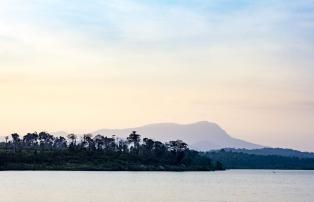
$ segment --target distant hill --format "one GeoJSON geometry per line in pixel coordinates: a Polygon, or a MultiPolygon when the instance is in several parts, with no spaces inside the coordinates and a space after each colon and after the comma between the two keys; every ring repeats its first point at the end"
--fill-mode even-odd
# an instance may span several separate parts
{"type": "Polygon", "coordinates": [[[307,158],[314,158],[314,153],[297,151],[297,150],[288,149],[278,148],[268,148],[254,149],[248,150],[250,149],[242,149],[226,148],[225,151],[228,151],[242,153],[250,154],[267,156],[271,155],[288,157],[307,158]]]}
{"type": "Polygon", "coordinates": [[[152,124],[138,127],[123,129],[106,129],[98,130],[92,133],[93,135],[100,134],[107,136],[115,135],[118,137],[125,138],[134,130],[144,137],[166,141],[180,139],[188,143],[190,148],[201,151],[205,151],[224,148],[228,147],[231,148],[242,148],[251,149],[264,148],[262,146],[238,139],[232,137],[228,134],[219,126],[215,123],[205,121],[188,124],[164,123],[152,124]]]}

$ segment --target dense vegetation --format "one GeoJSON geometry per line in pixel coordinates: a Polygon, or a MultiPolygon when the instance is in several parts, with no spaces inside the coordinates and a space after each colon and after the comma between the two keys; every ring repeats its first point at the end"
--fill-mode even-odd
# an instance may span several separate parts
{"type": "Polygon", "coordinates": [[[262,155],[250,154],[243,152],[227,150],[223,150],[218,151],[214,151],[203,153],[208,157],[216,161],[220,161],[224,165],[226,169],[285,169],[314,170],[314,158],[305,158],[293,157],[274,155],[262,155]]]}
{"type": "Polygon", "coordinates": [[[5,142],[0,142],[0,170],[112,170],[157,171],[196,171],[223,170],[222,163],[212,161],[207,157],[189,149],[187,144],[180,140],[172,141],[164,143],[147,138],[141,139],[140,135],[133,131],[126,140],[113,137],[105,137],[101,135],[92,136],[88,134],[80,138],[73,134],[69,134],[67,138],[63,137],[55,137],[47,132],[33,133],[29,133],[22,137],[15,133],[11,135],[11,138],[5,136],[5,142]]]}
{"type": "Polygon", "coordinates": [[[307,158],[314,158],[314,153],[310,152],[303,152],[291,149],[277,148],[270,148],[252,149],[240,149],[226,148],[224,150],[226,151],[230,151],[239,153],[243,153],[259,155],[269,156],[271,155],[288,157],[307,158]]]}

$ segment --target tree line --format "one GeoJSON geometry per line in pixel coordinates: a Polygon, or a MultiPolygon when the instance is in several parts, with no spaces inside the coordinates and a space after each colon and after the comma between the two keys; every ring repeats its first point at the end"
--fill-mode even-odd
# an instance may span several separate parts
{"type": "Polygon", "coordinates": [[[148,138],[142,138],[135,130],[125,139],[118,138],[114,136],[108,137],[99,134],[95,136],[90,134],[86,134],[80,137],[74,134],[70,134],[65,137],[62,136],[56,137],[46,132],[35,133],[28,133],[22,137],[16,133],[11,134],[11,137],[5,137],[5,141],[0,143],[0,169],[26,170],[31,169],[35,170],[40,169],[45,170],[49,169],[72,170],[183,170],[220,170],[224,168],[220,162],[213,162],[207,157],[196,151],[190,150],[185,142],[181,140],[175,140],[164,143],[148,138]]]}
{"type": "Polygon", "coordinates": [[[209,158],[215,161],[218,161],[222,163],[226,169],[276,169],[307,170],[314,170],[314,158],[305,158],[293,157],[274,155],[265,155],[249,154],[244,152],[240,152],[226,149],[221,149],[221,150],[206,152],[205,155],[209,158]]]}

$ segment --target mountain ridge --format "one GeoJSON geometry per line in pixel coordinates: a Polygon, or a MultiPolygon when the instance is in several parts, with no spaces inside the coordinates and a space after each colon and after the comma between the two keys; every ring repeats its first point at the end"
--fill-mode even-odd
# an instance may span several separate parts
{"type": "MultiPolygon", "coordinates": [[[[143,137],[161,140],[161,141],[166,142],[171,140],[175,140],[179,139],[185,141],[190,147],[192,149],[200,151],[205,151],[225,148],[246,149],[256,149],[263,148],[263,146],[239,139],[231,136],[222,128],[218,124],[213,122],[203,121],[198,122],[183,124],[170,122],[156,123],[149,124],[136,127],[132,127],[120,129],[107,129],[105,128],[89,133],[95,135],[100,134],[106,136],[110,136],[114,135],[119,138],[126,138],[132,131],[136,131],[143,137]]],[[[52,134],[57,135],[65,136],[63,135],[67,133],[63,131],[61,131],[52,134]]]]}
{"type": "Polygon", "coordinates": [[[113,135],[124,138],[133,130],[138,132],[142,137],[146,137],[154,139],[159,139],[163,141],[168,141],[178,139],[180,139],[188,143],[192,149],[203,151],[226,148],[227,147],[252,149],[263,148],[263,146],[235,138],[231,136],[223,129],[217,124],[212,122],[204,121],[200,121],[198,122],[183,124],[173,123],[169,122],[149,124],[137,127],[133,127],[122,129],[102,129],[92,132],[93,135],[100,134],[109,136],[113,135]]]}

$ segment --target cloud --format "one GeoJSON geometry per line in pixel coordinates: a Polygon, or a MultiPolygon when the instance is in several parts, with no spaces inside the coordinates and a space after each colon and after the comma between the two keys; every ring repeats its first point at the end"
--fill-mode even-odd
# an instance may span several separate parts
{"type": "Polygon", "coordinates": [[[98,0],[93,2],[52,0],[44,1],[1,1],[0,16],[0,43],[3,48],[0,52],[2,66],[6,66],[3,71],[11,71],[16,68],[20,71],[59,75],[64,74],[120,74],[121,70],[127,75],[132,75],[134,71],[141,75],[163,74],[171,66],[170,74],[177,74],[184,78],[195,76],[205,81],[208,77],[212,81],[245,80],[255,83],[265,79],[272,85],[280,82],[284,84],[289,81],[304,86],[311,82],[310,73],[314,73],[312,57],[314,39],[311,34],[314,31],[311,12],[313,8],[305,1],[239,1],[235,2],[230,0],[218,1],[158,1],[148,0],[144,1],[132,0],[123,2],[115,0],[98,0]],[[280,75],[271,75],[273,71],[280,71],[280,75]]]}
{"type": "Polygon", "coordinates": [[[313,109],[314,69],[313,55],[314,49],[314,5],[306,0],[267,0],[263,1],[233,0],[125,0],[97,0],[93,1],[79,0],[72,1],[60,0],[0,0],[0,83],[1,93],[5,95],[1,102],[1,113],[0,117],[7,131],[16,127],[47,126],[52,128],[51,123],[59,122],[59,129],[71,129],[82,126],[88,128],[101,127],[104,121],[117,126],[124,124],[130,125],[135,118],[137,123],[144,123],[156,120],[171,119],[185,122],[191,120],[208,119],[220,122],[230,128],[242,128],[239,134],[246,130],[248,134],[267,130],[271,134],[293,130],[291,122],[305,123],[304,135],[313,130],[313,109]],[[274,127],[265,127],[265,121],[273,122],[274,127]],[[133,116],[140,111],[145,112],[138,116],[133,116]],[[275,125],[276,121],[281,122],[280,126],[275,125]],[[33,125],[24,120],[33,121],[33,125]],[[96,118],[90,119],[91,114],[96,118]]]}
{"type": "Polygon", "coordinates": [[[109,43],[114,46],[120,44],[134,48],[134,44],[148,45],[144,48],[151,46],[162,47],[176,47],[181,44],[192,48],[196,46],[205,46],[233,44],[249,45],[254,42],[260,47],[265,43],[264,47],[281,46],[286,43],[293,42],[292,38],[296,38],[300,31],[311,33],[313,27],[311,22],[312,17],[309,11],[304,16],[298,15],[298,9],[304,8],[307,4],[302,1],[295,3],[279,1],[258,1],[254,2],[248,1],[212,1],[165,1],[142,1],[132,0],[123,2],[115,0],[98,0],[93,2],[79,1],[75,2],[51,0],[47,1],[29,1],[15,8],[15,4],[4,1],[5,9],[14,13],[19,12],[16,17],[8,12],[4,12],[4,19],[14,19],[20,23],[46,30],[62,32],[55,37],[63,37],[59,35],[68,32],[84,35],[92,41],[109,43]],[[292,29],[294,27],[299,29],[292,29]]]}

